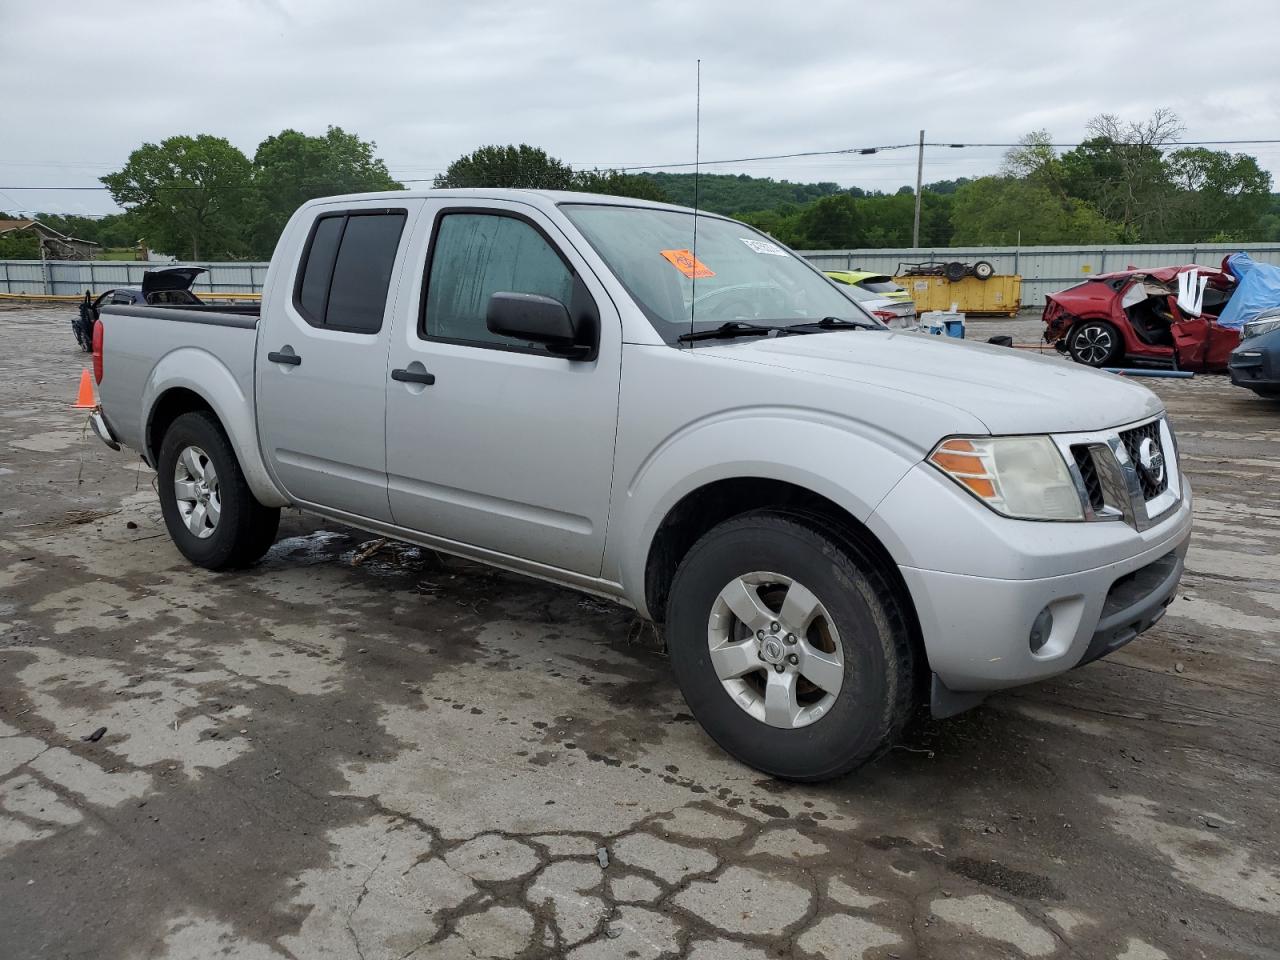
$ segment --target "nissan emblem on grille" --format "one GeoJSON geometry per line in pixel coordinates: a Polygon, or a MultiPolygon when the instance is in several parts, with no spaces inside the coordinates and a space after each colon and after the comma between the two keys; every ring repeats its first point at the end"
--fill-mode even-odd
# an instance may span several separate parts
{"type": "Polygon", "coordinates": [[[1151,437],[1146,437],[1140,442],[1138,459],[1140,467],[1153,485],[1158,486],[1163,483],[1165,476],[1165,468],[1164,457],[1157,443],[1151,437]]]}

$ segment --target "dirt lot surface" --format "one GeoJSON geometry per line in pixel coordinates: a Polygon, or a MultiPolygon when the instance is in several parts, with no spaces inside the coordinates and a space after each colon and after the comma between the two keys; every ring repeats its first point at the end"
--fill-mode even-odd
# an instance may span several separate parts
{"type": "Polygon", "coordinates": [[[249,572],[214,575],[184,563],[165,536],[150,473],[131,452],[111,452],[85,431],[83,414],[69,409],[81,365],[63,309],[0,309],[0,956],[19,958],[470,958],[474,957],[687,958],[1252,958],[1280,956],[1280,497],[1280,409],[1213,377],[1151,384],[1170,407],[1197,496],[1197,527],[1184,586],[1164,622],[1120,653],[1054,681],[992,697],[984,707],[944,723],[925,723],[881,762],[839,782],[808,788],[769,781],[727,759],[690,719],[649,632],[625,611],[562,589],[390,544],[374,551],[368,535],[290,512],[269,558],[249,572]]]}

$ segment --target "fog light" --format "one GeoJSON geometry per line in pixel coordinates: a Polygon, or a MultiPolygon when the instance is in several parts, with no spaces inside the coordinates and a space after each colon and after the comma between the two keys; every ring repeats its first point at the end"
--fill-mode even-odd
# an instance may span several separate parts
{"type": "Polygon", "coordinates": [[[1029,646],[1032,653],[1037,653],[1049,639],[1053,625],[1053,618],[1051,610],[1047,607],[1042,610],[1033,623],[1029,636],[1029,646]]]}

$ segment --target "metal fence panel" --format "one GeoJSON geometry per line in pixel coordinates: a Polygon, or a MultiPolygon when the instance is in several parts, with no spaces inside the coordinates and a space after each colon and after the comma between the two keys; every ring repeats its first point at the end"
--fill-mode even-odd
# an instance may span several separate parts
{"type": "MultiPolygon", "coordinates": [[[[931,260],[990,261],[999,274],[1019,274],[1023,277],[1022,298],[1023,307],[1041,307],[1046,295],[1094,275],[1134,267],[1196,263],[1217,268],[1225,255],[1243,250],[1258,260],[1280,266],[1280,244],[1169,244],[1014,247],[962,247],[927,249],[906,248],[800,251],[820,269],[863,269],[893,275],[904,262],[931,260]]],[[[96,294],[114,287],[139,285],[143,272],[167,266],[185,265],[203,267],[210,271],[198,278],[193,289],[202,294],[237,293],[261,293],[269,264],[262,262],[168,264],[116,261],[0,261],[0,292],[12,293],[77,295],[89,290],[96,294]]]]}
{"type": "Polygon", "coordinates": [[[173,266],[204,267],[208,272],[197,278],[193,288],[199,294],[215,295],[223,293],[261,293],[269,264],[265,262],[222,263],[200,262],[166,264],[153,262],[117,261],[0,261],[0,292],[17,294],[78,295],[88,290],[95,295],[113,288],[140,285],[143,274],[148,271],[173,266]]]}

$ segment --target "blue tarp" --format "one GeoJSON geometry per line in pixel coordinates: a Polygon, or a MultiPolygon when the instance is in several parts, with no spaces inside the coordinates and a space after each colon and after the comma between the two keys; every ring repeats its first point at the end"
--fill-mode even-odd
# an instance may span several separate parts
{"type": "Polygon", "coordinates": [[[1237,330],[1264,310],[1280,307],[1280,267],[1255,261],[1247,253],[1241,252],[1228,256],[1226,267],[1237,279],[1237,286],[1218,319],[1219,325],[1237,330]]]}

